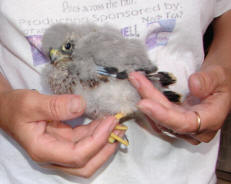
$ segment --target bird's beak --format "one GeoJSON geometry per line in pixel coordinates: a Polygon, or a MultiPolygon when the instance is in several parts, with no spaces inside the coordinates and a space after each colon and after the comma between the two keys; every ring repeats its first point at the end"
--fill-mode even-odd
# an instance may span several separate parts
{"type": "Polygon", "coordinates": [[[49,56],[52,64],[56,64],[54,63],[59,60],[61,58],[61,54],[59,50],[55,49],[54,50],[53,48],[49,50],[49,56]]]}

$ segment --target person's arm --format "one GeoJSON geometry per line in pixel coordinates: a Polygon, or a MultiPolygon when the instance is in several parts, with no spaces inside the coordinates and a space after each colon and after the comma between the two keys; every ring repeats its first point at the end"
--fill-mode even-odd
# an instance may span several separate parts
{"type": "Polygon", "coordinates": [[[137,89],[143,98],[138,105],[139,109],[145,113],[149,118],[153,120],[153,126],[157,129],[163,129],[172,130],[174,134],[188,141],[193,144],[198,144],[201,142],[209,142],[216,134],[221,127],[231,107],[231,26],[230,22],[231,18],[231,10],[215,20],[214,27],[215,34],[214,35],[214,39],[200,71],[190,76],[189,81],[189,86],[191,94],[201,99],[200,104],[190,104],[190,100],[186,99],[182,105],[176,105],[169,102],[141,73],[132,73],[130,76],[130,80],[137,89]],[[201,126],[199,132],[195,133],[198,129],[198,120],[195,111],[198,112],[201,120],[201,126]]]}
{"type": "MultiPolygon", "coordinates": [[[[26,151],[33,160],[43,164],[41,165],[63,171],[67,173],[84,177],[89,177],[95,173],[97,169],[105,163],[115,151],[118,143],[112,144],[107,143],[110,134],[117,123],[117,120],[113,117],[108,117],[100,120],[96,120],[87,125],[80,126],[73,128],[61,122],[60,120],[68,120],[79,116],[83,114],[85,107],[85,102],[80,96],[74,95],[53,95],[51,96],[39,94],[38,92],[31,90],[13,90],[1,74],[0,76],[0,128],[13,137],[26,151]]],[[[122,132],[117,132],[117,134],[121,136],[122,132]]]]}
{"type": "Polygon", "coordinates": [[[12,90],[12,88],[6,79],[0,74],[0,93],[2,93],[7,92],[12,90]]]}

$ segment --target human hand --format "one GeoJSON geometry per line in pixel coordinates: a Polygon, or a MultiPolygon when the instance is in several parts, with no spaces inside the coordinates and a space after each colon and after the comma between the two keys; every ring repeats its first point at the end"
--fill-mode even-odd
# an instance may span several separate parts
{"type": "Polygon", "coordinates": [[[138,103],[138,107],[142,112],[148,116],[154,129],[161,133],[162,130],[170,132],[178,137],[182,138],[193,144],[198,144],[202,142],[209,142],[216,134],[221,127],[230,109],[231,95],[231,84],[228,76],[231,76],[229,71],[219,66],[215,65],[213,66],[206,66],[200,69],[202,70],[190,76],[189,81],[189,87],[191,94],[181,105],[169,102],[166,97],[153,86],[151,82],[140,73],[135,72],[130,74],[129,79],[138,91],[142,98],[142,100],[138,103]],[[192,96],[200,98],[200,102],[196,104],[192,103],[192,96]],[[195,112],[199,113],[201,121],[201,126],[198,128],[197,116],[195,112]]]}
{"type": "MultiPolygon", "coordinates": [[[[32,159],[37,162],[46,167],[49,167],[63,171],[67,173],[84,177],[90,177],[101,166],[109,159],[116,149],[118,143],[112,144],[107,143],[110,134],[117,123],[114,117],[110,117],[100,120],[96,120],[89,124],[72,128],[59,120],[66,120],[75,118],[79,116],[84,112],[85,106],[85,102],[80,96],[74,95],[52,95],[54,96],[43,95],[31,90],[13,90],[9,92],[0,94],[0,127],[14,138],[27,152],[32,159]],[[53,120],[48,122],[47,120],[53,120]]],[[[116,133],[121,136],[121,131],[116,133]]]]}

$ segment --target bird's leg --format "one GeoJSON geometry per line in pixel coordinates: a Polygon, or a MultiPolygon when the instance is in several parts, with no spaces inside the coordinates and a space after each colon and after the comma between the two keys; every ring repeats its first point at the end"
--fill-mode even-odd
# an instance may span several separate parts
{"type": "MultiPolygon", "coordinates": [[[[127,116],[128,115],[126,115],[122,113],[117,113],[114,117],[118,120],[120,121],[122,119],[127,116]]],[[[115,130],[125,130],[125,131],[129,128],[125,125],[117,125],[115,128],[115,130]]]]}
{"type": "MultiPolygon", "coordinates": [[[[128,140],[125,140],[113,133],[111,133],[109,139],[108,138],[109,143],[115,143],[113,142],[117,141],[127,146],[129,145],[129,144],[128,140]]],[[[115,128],[115,130],[121,130],[125,131],[129,128],[127,126],[123,125],[117,125],[115,128]]],[[[122,113],[117,113],[115,116],[116,119],[119,120],[125,117],[126,115],[122,113]]]]}

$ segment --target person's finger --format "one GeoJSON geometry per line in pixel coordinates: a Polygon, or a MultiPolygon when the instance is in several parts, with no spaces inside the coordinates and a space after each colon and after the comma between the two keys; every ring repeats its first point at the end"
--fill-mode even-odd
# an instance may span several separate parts
{"type": "Polygon", "coordinates": [[[47,133],[52,136],[56,137],[56,139],[60,138],[61,139],[65,139],[69,141],[76,142],[81,139],[82,139],[91,135],[100,122],[99,120],[95,120],[85,125],[83,125],[77,126],[73,128],[65,123],[60,121],[52,121],[48,123],[47,122],[46,133],[47,133]]]}
{"type": "MultiPolygon", "coordinates": [[[[64,167],[56,165],[46,165],[46,167],[55,169],[69,174],[78,176],[88,178],[94,174],[109,158],[113,155],[117,148],[119,144],[120,143],[116,142],[112,144],[108,143],[104,146],[100,152],[95,155],[83,168],[72,168],[64,167]]],[[[123,131],[121,132],[122,131],[116,133],[116,134],[121,137],[125,134],[124,133],[123,131]]]]}
{"type": "Polygon", "coordinates": [[[201,142],[203,142],[207,143],[211,141],[216,135],[217,131],[207,131],[205,132],[196,134],[192,134],[191,136],[192,138],[201,142]]]}
{"type": "Polygon", "coordinates": [[[46,129],[46,133],[56,138],[57,139],[64,139],[68,141],[72,141],[74,136],[74,132],[73,128],[69,125],[64,123],[65,122],[57,121],[49,121],[51,122],[47,123],[46,129]]]}
{"type": "Polygon", "coordinates": [[[77,95],[54,95],[50,96],[44,95],[39,96],[36,99],[38,104],[42,104],[39,109],[41,114],[39,115],[42,117],[38,117],[39,119],[43,117],[47,119],[54,120],[66,120],[75,118],[81,116],[83,113],[86,105],[82,97],[77,95]]]}
{"type": "Polygon", "coordinates": [[[202,141],[195,139],[191,137],[189,136],[191,135],[182,135],[176,134],[177,137],[183,139],[189,143],[193,145],[197,145],[201,143],[202,141]]]}
{"type": "Polygon", "coordinates": [[[181,133],[189,133],[197,130],[198,125],[197,124],[197,117],[193,111],[197,111],[200,115],[201,123],[200,131],[210,130],[211,131],[217,131],[221,126],[228,112],[230,103],[227,99],[229,99],[229,93],[219,92],[219,89],[218,92],[215,92],[206,98],[207,99],[202,100],[200,104],[185,108],[180,106],[168,107],[164,106],[158,102],[154,100],[148,100],[146,99],[141,101],[138,106],[144,113],[154,120],[158,120],[162,125],[175,131],[181,133]]]}
{"type": "MultiPolygon", "coordinates": [[[[102,150],[95,156],[82,168],[75,169],[69,168],[65,168],[59,167],[59,169],[72,175],[75,175],[80,176],[85,178],[89,178],[90,177],[112,156],[115,152],[119,144],[120,143],[116,142],[112,144],[108,143],[104,146],[102,150]]],[[[122,132],[121,132],[117,135],[121,137],[125,134],[122,132]]]]}
{"type": "Polygon", "coordinates": [[[34,91],[30,90],[15,90],[12,95],[14,102],[13,104],[16,106],[18,114],[18,117],[23,117],[27,118],[23,121],[30,121],[51,120],[65,120],[72,119],[79,116],[83,114],[86,105],[85,102],[81,96],[75,95],[44,95],[34,91]]]}
{"type": "Polygon", "coordinates": [[[214,93],[203,100],[202,99],[201,103],[192,107],[192,110],[196,111],[199,115],[201,120],[201,126],[200,130],[203,132],[204,131],[216,131],[220,129],[222,125],[225,120],[226,116],[228,113],[230,104],[228,99],[230,98],[228,93],[218,92],[216,92],[214,93]]]}
{"type": "Polygon", "coordinates": [[[198,129],[197,128],[198,126],[196,122],[196,118],[197,118],[193,112],[184,110],[185,109],[179,110],[174,109],[176,108],[170,108],[166,107],[158,102],[157,102],[153,100],[148,100],[144,99],[139,102],[138,107],[138,108],[154,121],[165,127],[174,131],[174,132],[181,133],[189,133],[193,132],[198,129]]]}
{"type": "Polygon", "coordinates": [[[71,165],[81,167],[89,161],[94,155],[98,153],[107,142],[109,136],[112,131],[117,123],[114,117],[109,117],[102,120],[98,125],[94,131],[91,136],[81,139],[76,143],[71,142],[63,140],[63,141],[55,139],[55,138],[43,132],[41,136],[34,138],[33,134],[30,137],[36,139],[31,141],[29,146],[27,147],[32,157],[35,161],[40,161],[44,162],[57,163],[61,165],[71,165]]]}
{"type": "Polygon", "coordinates": [[[150,117],[146,116],[147,119],[154,131],[158,133],[158,134],[162,134],[162,131],[158,126],[150,117]]]}
{"type": "Polygon", "coordinates": [[[133,72],[129,74],[129,79],[132,84],[137,90],[141,96],[141,97],[149,99],[153,99],[166,106],[170,106],[171,104],[165,96],[157,89],[153,86],[153,85],[145,76],[138,72],[133,72]]]}
{"type": "Polygon", "coordinates": [[[177,133],[172,130],[162,126],[159,124],[156,125],[161,132],[160,134],[162,135],[178,138],[183,139],[187,142],[193,145],[197,145],[204,141],[202,141],[198,139],[195,139],[194,134],[192,137],[191,135],[193,134],[181,134],[177,133]]]}
{"type": "Polygon", "coordinates": [[[224,84],[225,80],[225,73],[223,68],[216,66],[209,66],[211,67],[207,67],[199,72],[192,74],[189,79],[189,86],[191,93],[195,96],[200,98],[204,98],[211,94],[215,92],[215,90],[223,84],[224,84]]]}
{"type": "Polygon", "coordinates": [[[46,168],[49,168],[61,171],[69,174],[86,178],[88,178],[94,174],[115,152],[117,147],[118,147],[118,143],[109,144],[108,142],[107,146],[106,144],[103,149],[91,160],[82,168],[77,168],[65,167],[57,165],[52,164],[48,165],[45,165],[46,168]]]}
{"type": "Polygon", "coordinates": [[[185,134],[179,134],[175,132],[170,129],[164,127],[159,124],[155,124],[152,120],[149,120],[151,124],[153,129],[159,134],[163,136],[168,136],[169,138],[169,136],[177,139],[178,138],[183,139],[189,143],[195,145],[197,145],[201,143],[202,142],[197,139],[196,139],[192,136],[185,134]]]}
{"type": "Polygon", "coordinates": [[[82,155],[84,155],[81,157],[85,157],[82,159],[86,161],[88,160],[92,157],[108,142],[108,138],[118,122],[119,121],[112,116],[105,119],[103,119],[98,125],[95,129],[91,136],[85,138],[76,143],[76,147],[78,147],[79,153],[77,154],[82,155]],[[109,123],[110,125],[110,126],[108,125],[109,123]]]}

